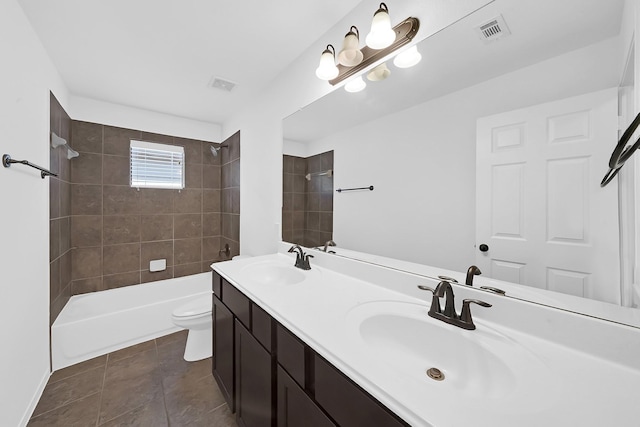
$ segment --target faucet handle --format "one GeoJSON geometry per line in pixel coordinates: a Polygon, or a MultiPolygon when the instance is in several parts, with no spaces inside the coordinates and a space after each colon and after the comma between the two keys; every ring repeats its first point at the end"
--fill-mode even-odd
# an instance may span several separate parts
{"type": "Polygon", "coordinates": [[[433,294],[432,299],[431,306],[429,312],[430,313],[432,314],[437,313],[441,313],[442,310],[440,304],[439,298],[436,294],[436,290],[430,287],[423,285],[418,285],[417,287],[421,290],[429,291],[433,294]]]}
{"type": "Polygon", "coordinates": [[[314,256],[310,254],[304,254],[304,259],[302,263],[302,269],[306,270],[310,270],[311,269],[310,262],[309,258],[314,258],[314,256]]]}
{"type": "Polygon", "coordinates": [[[481,286],[480,289],[484,290],[500,295],[506,295],[506,292],[503,290],[495,287],[489,286],[481,286]]]}
{"type": "Polygon", "coordinates": [[[420,290],[424,290],[429,291],[433,294],[435,293],[435,289],[432,288],[424,285],[419,285],[417,286],[420,290]]]}
{"type": "Polygon", "coordinates": [[[473,303],[477,304],[483,307],[492,307],[492,305],[483,301],[474,299],[464,299],[462,309],[459,320],[466,325],[463,328],[472,330],[476,328],[471,315],[470,304],[473,303]]]}

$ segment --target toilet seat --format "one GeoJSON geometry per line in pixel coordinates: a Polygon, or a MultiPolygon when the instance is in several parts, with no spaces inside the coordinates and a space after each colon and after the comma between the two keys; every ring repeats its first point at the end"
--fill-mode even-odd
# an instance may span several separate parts
{"type": "Polygon", "coordinates": [[[204,315],[209,315],[212,311],[212,298],[211,294],[205,294],[182,305],[175,309],[172,313],[173,317],[180,318],[196,317],[204,315]]]}

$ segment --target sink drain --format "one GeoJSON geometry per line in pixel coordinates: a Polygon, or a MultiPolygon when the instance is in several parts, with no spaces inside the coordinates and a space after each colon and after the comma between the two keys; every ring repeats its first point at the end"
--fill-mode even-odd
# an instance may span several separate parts
{"type": "Polygon", "coordinates": [[[438,381],[442,381],[445,377],[443,372],[436,368],[431,368],[426,371],[426,372],[429,377],[434,380],[438,381]]]}

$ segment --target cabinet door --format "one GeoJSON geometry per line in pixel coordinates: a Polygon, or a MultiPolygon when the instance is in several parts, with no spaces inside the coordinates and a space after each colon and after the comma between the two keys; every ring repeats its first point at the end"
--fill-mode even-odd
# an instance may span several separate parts
{"type": "Polygon", "coordinates": [[[335,425],[330,419],[305,393],[287,373],[279,365],[277,368],[277,427],[335,427],[335,425]]]}
{"type": "Polygon", "coordinates": [[[274,371],[274,361],[271,355],[236,318],[235,332],[236,344],[236,396],[237,422],[242,427],[271,427],[275,424],[273,383],[274,371]]]}
{"type": "Polygon", "coordinates": [[[381,404],[325,360],[316,354],[314,360],[315,399],[339,425],[346,426],[400,427],[408,425],[389,411],[381,404]]]}
{"type": "Polygon", "coordinates": [[[213,352],[214,354],[212,366],[213,374],[227,403],[231,411],[235,412],[234,391],[234,366],[235,362],[234,353],[234,320],[233,313],[214,295],[213,304],[213,352]]]}

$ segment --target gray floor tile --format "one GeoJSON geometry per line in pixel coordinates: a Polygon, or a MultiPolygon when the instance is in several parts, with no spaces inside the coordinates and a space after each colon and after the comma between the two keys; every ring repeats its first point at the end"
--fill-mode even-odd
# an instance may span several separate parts
{"type": "Polygon", "coordinates": [[[94,427],[134,426],[139,427],[199,427],[236,427],[235,416],[231,414],[217,385],[211,374],[211,358],[196,362],[185,362],[183,356],[187,333],[183,331],[143,343],[60,370],[52,375],[28,426],[67,427],[71,426],[94,427]]]}
{"type": "Polygon", "coordinates": [[[51,383],[47,384],[32,416],[36,416],[52,410],[101,391],[104,375],[104,368],[100,367],[51,383]]]}
{"type": "Polygon", "coordinates": [[[80,427],[95,426],[99,407],[100,393],[96,393],[86,397],[33,418],[32,417],[28,424],[29,427],[51,427],[55,426],[74,427],[80,427]]]}

